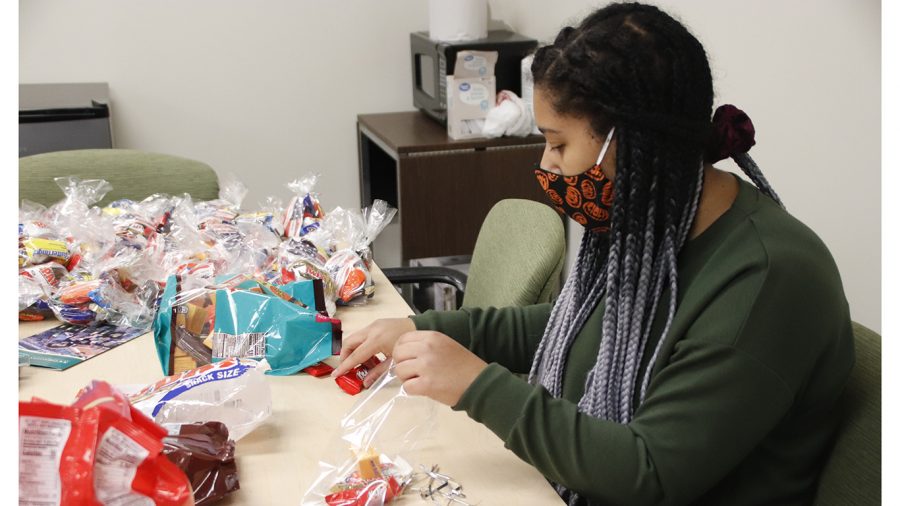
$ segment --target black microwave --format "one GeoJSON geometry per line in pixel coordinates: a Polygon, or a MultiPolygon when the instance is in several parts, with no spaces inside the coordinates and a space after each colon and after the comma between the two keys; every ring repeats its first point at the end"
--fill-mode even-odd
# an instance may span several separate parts
{"type": "Polygon", "coordinates": [[[452,75],[458,52],[462,50],[497,51],[498,59],[495,67],[496,91],[509,90],[521,96],[521,60],[537,48],[537,41],[507,30],[490,30],[487,38],[456,42],[443,42],[430,39],[427,31],[415,32],[410,34],[413,89],[413,100],[414,106],[441,123],[446,124],[447,114],[446,106],[447,102],[446,79],[447,75],[452,75]]]}

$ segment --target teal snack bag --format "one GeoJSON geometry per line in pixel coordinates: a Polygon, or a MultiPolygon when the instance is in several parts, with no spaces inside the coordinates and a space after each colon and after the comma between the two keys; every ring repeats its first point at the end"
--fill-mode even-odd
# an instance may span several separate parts
{"type": "Polygon", "coordinates": [[[216,362],[230,357],[266,359],[272,369],[265,374],[280,375],[293,374],[334,354],[336,348],[339,354],[341,333],[339,321],[326,317],[311,309],[305,308],[276,296],[241,290],[230,292],[220,289],[216,296],[216,316],[212,334],[212,361],[216,362]]]}
{"type": "Polygon", "coordinates": [[[171,375],[220,361],[230,357],[261,359],[265,358],[271,367],[267,374],[290,375],[341,351],[341,321],[328,317],[305,304],[303,300],[315,303],[316,285],[311,281],[292,283],[288,290],[238,276],[220,279],[214,285],[186,290],[182,277],[169,276],[153,325],[155,343],[164,374],[171,375]]]}
{"type": "Polygon", "coordinates": [[[271,295],[275,295],[287,299],[294,298],[288,302],[299,302],[301,306],[307,307],[327,316],[324,292],[324,285],[321,279],[302,279],[304,280],[294,281],[284,285],[275,285],[267,283],[260,283],[254,280],[247,280],[238,287],[247,290],[262,291],[271,295]]]}

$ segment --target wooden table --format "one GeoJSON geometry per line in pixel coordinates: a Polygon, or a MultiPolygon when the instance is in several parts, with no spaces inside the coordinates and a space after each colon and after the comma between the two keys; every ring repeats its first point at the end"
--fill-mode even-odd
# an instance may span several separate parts
{"type": "MultiPolygon", "coordinates": [[[[272,414],[263,425],[236,443],[236,458],[241,489],[219,504],[228,505],[255,505],[298,504],[318,473],[318,459],[331,453],[327,447],[337,432],[339,419],[350,409],[358,398],[347,395],[329,378],[315,378],[305,374],[284,377],[267,376],[272,392],[272,414]]],[[[483,505],[506,504],[529,505],[563,504],[543,476],[504,447],[502,441],[486,428],[470,419],[464,412],[454,412],[444,405],[436,405],[434,434],[423,443],[418,464],[439,464],[442,471],[459,481],[470,499],[483,505]]],[[[19,383],[19,398],[24,401],[36,396],[55,403],[70,404],[77,391],[94,379],[102,379],[114,384],[150,384],[163,376],[155,350],[152,335],[148,333],[110,351],[63,371],[31,367],[22,367],[19,383]]],[[[346,335],[381,317],[403,317],[413,313],[376,266],[373,273],[378,288],[367,306],[339,309],[336,317],[341,318],[346,335]]],[[[19,339],[56,325],[57,321],[20,324],[19,339]]],[[[415,495],[407,494],[399,504],[426,504],[415,495]]],[[[328,362],[337,363],[333,356],[328,362]]]]}

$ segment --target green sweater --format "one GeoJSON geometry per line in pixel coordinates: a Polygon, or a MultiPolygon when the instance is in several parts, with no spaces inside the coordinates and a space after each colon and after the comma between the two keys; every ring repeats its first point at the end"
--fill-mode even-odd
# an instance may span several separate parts
{"type": "MultiPolygon", "coordinates": [[[[496,433],[511,450],[554,482],[561,483],[597,504],[806,504],[812,502],[817,477],[837,422],[835,404],[855,361],[849,311],[836,265],[822,241],[814,233],[743,180],[733,206],[701,235],[687,242],[679,256],[678,306],[670,332],[655,365],[646,398],[628,425],[588,417],[577,410],[587,373],[596,361],[601,333],[603,303],[596,308],[573,343],[566,366],[562,398],[553,398],[543,387],[531,385],[515,373],[527,373],[549,317],[551,305],[430,312],[413,317],[417,329],[443,331],[490,363],[454,406],[496,433]]],[[[653,350],[663,325],[664,311],[658,311],[648,349],[653,350]]],[[[640,377],[646,367],[650,353],[644,355],[640,377]]],[[[667,307],[667,293],[659,306],[667,307]]]]}

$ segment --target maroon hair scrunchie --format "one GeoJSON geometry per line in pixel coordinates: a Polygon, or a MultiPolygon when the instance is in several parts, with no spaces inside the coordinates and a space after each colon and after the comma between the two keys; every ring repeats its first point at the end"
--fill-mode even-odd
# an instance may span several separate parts
{"type": "Polygon", "coordinates": [[[713,116],[712,127],[705,157],[707,163],[714,163],[737,154],[747,153],[755,143],[755,130],[752,122],[745,112],[730,104],[726,104],[717,108],[713,116]]]}

